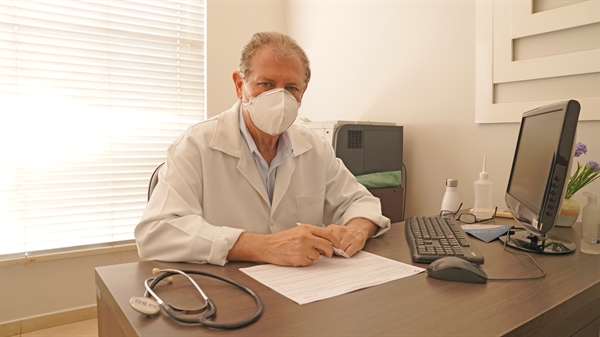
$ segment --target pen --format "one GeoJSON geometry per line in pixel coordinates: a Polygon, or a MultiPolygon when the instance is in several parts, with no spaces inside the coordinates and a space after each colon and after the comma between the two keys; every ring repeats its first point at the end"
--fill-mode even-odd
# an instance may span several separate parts
{"type": "MultiPolygon", "coordinates": [[[[332,245],[333,250],[336,255],[341,256],[345,258],[350,258],[350,256],[343,250],[332,245]]],[[[325,225],[324,224],[320,225],[324,228],[325,228],[325,225]]],[[[296,223],[297,226],[302,224],[298,222],[299,223],[296,223]]]]}

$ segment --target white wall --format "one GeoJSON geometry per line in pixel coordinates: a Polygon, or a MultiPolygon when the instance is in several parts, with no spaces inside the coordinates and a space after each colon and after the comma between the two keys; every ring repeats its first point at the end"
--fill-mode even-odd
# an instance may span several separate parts
{"type": "MultiPolygon", "coordinates": [[[[475,1],[440,1],[354,2],[338,1],[316,2],[289,2],[286,9],[289,19],[287,32],[305,48],[312,63],[313,76],[299,114],[312,120],[335,119],[395,122],[404,126],[404,157],[408,179],[407,215],[427,215],[439,212],[446,177],[459,180],[459,194],[466,207],[471,207],[473,202],[473,184],[482,168],[483,155],[487,152],[487,169],[495,185],[494,202],[504,209],[504,195],[518,131],[518,124],[475,124],[475,1]]],[[[578,140],[587,144],[590,151],[581,161],[600,160],[600,124],[596,122],[582,122],[578,129],[578,140]]],[[[586,189],[600,195],[599,184],[595,183],[586,189]]],[[[579,192],[575,198],[584,204],[584,199],[579,192]]]]}
{"type": "Polygon", "coordinates": [[[77,257],[48,261],[32,262],[0,268],[0,323],[4,323],[31,317],[40,316],[92,306],[96,304],[95,277],[95,267],[140,261],[136,250],[121,252],[77,257]]]}
{"type": "Polygon", "coordinates": [[[219,0],[208,0],[207,43],[207,95],[208,99],[207,106],[207,116],[211,117],[231,107],[237,99],[232,78],[233,72],[239,70],[239,61],[241,49],[250,39],[253,34],[260,31],[276,31],[285,33],[285,1],[272,2],[241,0],[232,2],[219,0]]]}
{"type": "MultiPolygon", "coordinates": [[[[473,198],[472,185],[480,171],[483,154],[487,152],[489,177],[496,183],[494,201],[501,207],[518,130],[518,124],[479,125],[475,123],[475,1],[441,1],[355,2],[334,1],[320,2],[208,1],[208,115],[212,116],[231,106],[236,100],[230,74],[237,69],[240,50],[254,32],[261,30],[274,30],[290,34],[306,49],[313,66],[313,76],[300,111],[301,116],[317,120],[365,120],[395,122],[405,127],[404,157],[408,175],[408,215],[424,215],[438,213],[446,177],[459,179],[459,192],[465,204],[471,207],[473,198]]],[[[4,267],[0,271],[0,323],[95,304],[93,269],[97,266],[138,260],[134,251],[121,256],[105,255],[4,267]]],[[[581,162],[600,159],[600,122],[580,122],[577,139],[588,145],[590,152],[581,162]]],[[[585,189],[600,195],[599,183],[585,189]]],[[[575,198],[584,204],[584,199],[579,192],[575,198]]]]}

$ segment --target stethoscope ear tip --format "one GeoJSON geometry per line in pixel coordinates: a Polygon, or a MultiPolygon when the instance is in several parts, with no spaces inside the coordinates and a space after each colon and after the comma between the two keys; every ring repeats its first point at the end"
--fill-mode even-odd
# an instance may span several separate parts
{"type": "Polygon", "coordinates": [[[143,296],[134,296],[129,301],[132,308],[141,313],[149,316],[158,314],[160,311],[160,307],[157,301],[152,298],[147,297],[143,296]]]}

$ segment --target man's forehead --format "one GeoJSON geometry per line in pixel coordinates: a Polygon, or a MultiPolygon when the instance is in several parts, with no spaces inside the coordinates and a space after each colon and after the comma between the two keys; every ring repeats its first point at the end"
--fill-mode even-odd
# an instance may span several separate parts
{"type": "Polygon", "coordinates": [[[302,78],[304,75],[304,67],[300,59],[297,55],[276,53],[274,49],[268,46],[264,46],[258,49],[250,62],[249,72],[254,71],[259,76],[269,76],[269,72],[273,72],[273,76],[284,71],[288,73],[297,72],[302,78]]]}
{"type": "Polygon", "coordinates": [[[247,73],[248,79],[258,82],[284,82],[287,84],[294,84],[298,85],[304,82],[304,76],[303,69],[290,66],[286,66],[267,64],[257,64],[249,69],[247,73]]]}

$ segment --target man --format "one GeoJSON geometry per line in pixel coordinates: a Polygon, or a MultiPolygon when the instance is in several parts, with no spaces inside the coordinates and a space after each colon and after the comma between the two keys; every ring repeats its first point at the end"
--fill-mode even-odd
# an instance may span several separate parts
{"type": "Polygon", "coordinates": [[[135,230],[140,258],[168,261],[197,261],[223,265],[228,261],[249,261],[295,266],[308,266],[322,255],[331,257],[336,246],[351,256],[363,248],[368,238],[382,234],[389,229],[390,220],[382,216],[379,200],[370,194],[335,156],[333,149],[325,140],[306,128],[292,125],[310,79],[309,60],[293,39],[278,33],[256,33],[242,51],[239,70],[233,76],[238,102],[229,110],[189,128],[168,149],[166,162],[159,172],[159,181],[135,230]]]}

